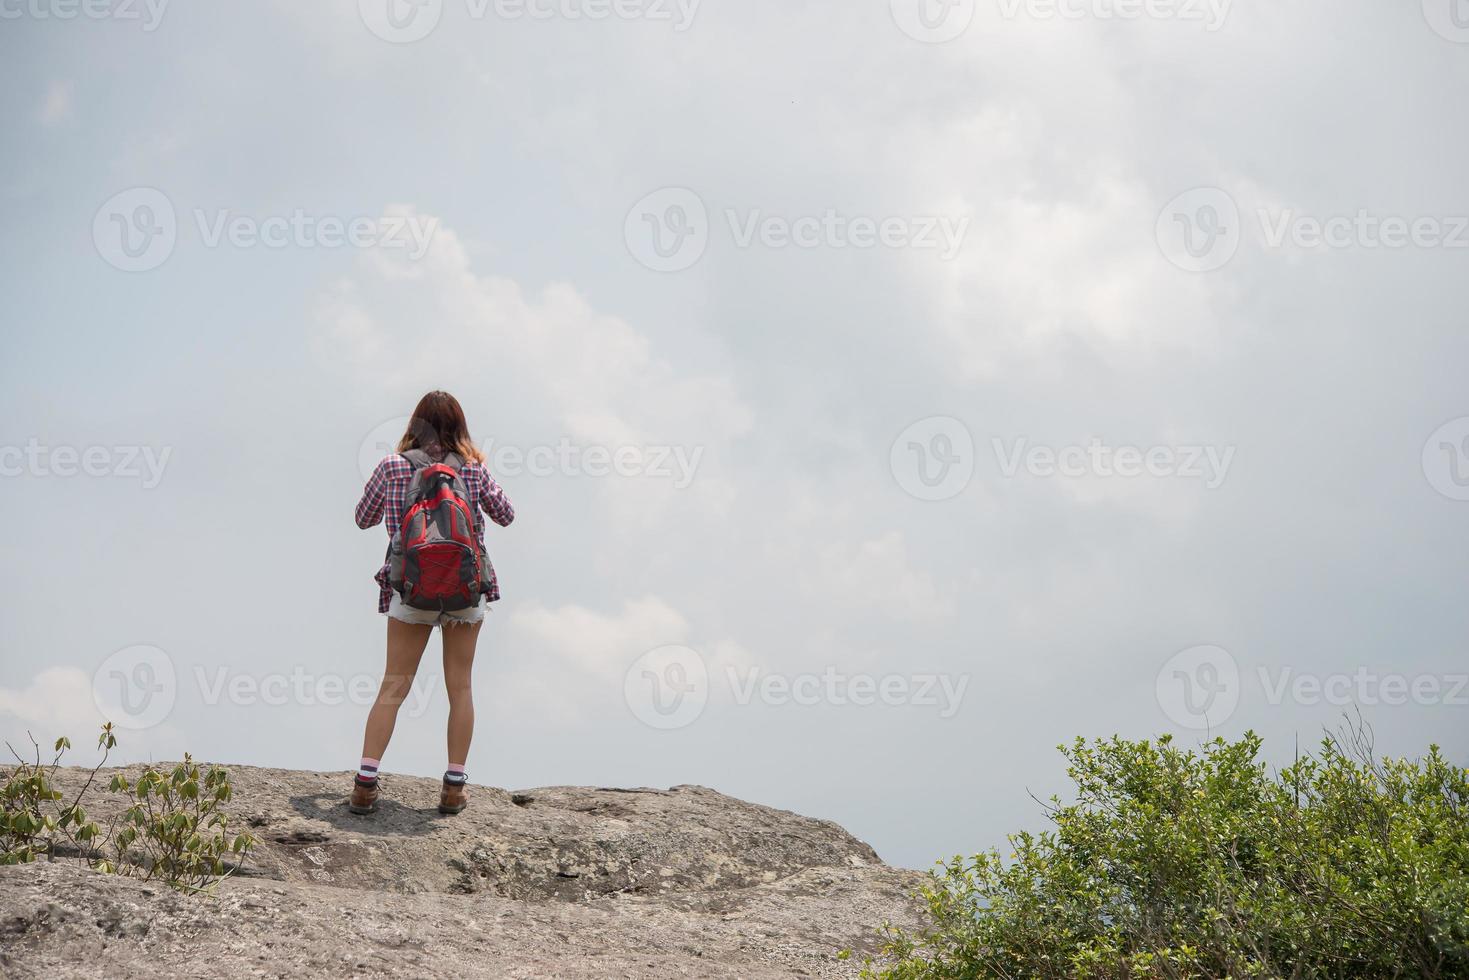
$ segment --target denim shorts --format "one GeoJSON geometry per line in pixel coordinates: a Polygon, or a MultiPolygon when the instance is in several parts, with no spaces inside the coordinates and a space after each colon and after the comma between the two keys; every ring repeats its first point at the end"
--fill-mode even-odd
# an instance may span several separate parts
{"type": "Polygon", "coordinates": [[[486,606],[482,594],[476,605],[462,610],[446,611],[418,609],[404,605],[400,596],[395,593],[391,598],[387,616],[409,624],[433,626],[458,625],[473,625],[482,622],[486,611],[486,606]]]}

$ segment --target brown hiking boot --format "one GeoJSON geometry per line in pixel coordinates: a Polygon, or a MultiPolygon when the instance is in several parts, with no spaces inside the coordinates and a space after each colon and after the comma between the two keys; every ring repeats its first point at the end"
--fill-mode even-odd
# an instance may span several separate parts
{"type": "Polygon", "coordinates": [[[442,785],[440,802],[437,810],[442,814],[451,815],[460,813],[467,805],[467,783],[461,783],[457,784],[444,781],[442,785]]]}
{"type": "Polygon", "coordinates": [[[354,778],[353,790],[348,804],[350,812],[361,815],[372,814],[376,809],[379,796],[379,787],[377,779],[369,780],[363,780],[360,775],[354,778]]]}

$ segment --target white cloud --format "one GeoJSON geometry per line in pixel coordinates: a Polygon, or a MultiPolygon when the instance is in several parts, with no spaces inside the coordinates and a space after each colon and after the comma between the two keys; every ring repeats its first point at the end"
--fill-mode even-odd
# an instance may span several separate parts
{"type": "MultiPolygon", "coordinates": [[[[17,724],[6,724],[6,732],[23,738],[25,730],[30,730],[39,742],[48,747],[58,736],[66,735],[79,745],[97,730],[103,720],[94,703],[91,676],[76,667],[49,667],[37,674],[27,687],[19,689],[0,688],[0,716],[7,716],[17,724]]],[[[21,747],[12,740],[16,748],[21,747]]]]}
{"type": "MultiPolygon", "coordinates": [[[[513,279],[477,274],[466,245],[453,230],[440,224],[427,255],[415,263],[401,250],[378,249],[365,254],[355,274],[338,282],[319,302],[317,352],[324,361],[345,365],[376,384],[394,378],[408,391],[416,391],[428,377],[469,389],[483,388],[491,376],[521,403],[505,406],[527,418],[552,419],[560,434],[582,442],[609,445],[651,443],[696,445],[735,438],[750,430],[754,419],[728,375],[692,371],[655,352],[648,338],[623,319],[595,311],[572,285],[555,281],[530,297],[513,279]]],[[[397,207],[387,213],[424,220],[409,208],[397,207]]]]}
{"type": "Polygon", "coordinates": [[[1113,362],[1148,363],[1160,354],[1188,350],[1199,355],[1215,348],[1219,330],[1219,291],[1228,280],[1191,274],[1171,266],[1160,251],[1153,228],[1166,198],[1152,191],[1135,165],[1104,151],[1086,162],[1081,174],[1060,188],[1033,180],[1049,153],[1043,126],[1014,112],[985,111],[925,139],[914,155],[916,183],[944,196],[943,212],[969,215],[972,229],[959,256],[947,263],[914,266],[932,296],[939,331],[954,352],[960,377],[992,379],[1014,364],[1052,358],[1069,349],[1093,353],[1113,362]]]}

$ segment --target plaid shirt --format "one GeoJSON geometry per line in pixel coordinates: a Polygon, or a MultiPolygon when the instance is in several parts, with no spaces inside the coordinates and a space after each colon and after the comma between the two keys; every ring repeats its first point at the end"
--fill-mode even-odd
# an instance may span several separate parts
{"type": "MultiPolygon", "coordinates": [[[[365,530],[383,521],[390,541],[401,524],[405,498],[413,475],[413,466],[401,454],[384,457],[367,482],[355,513],[357,525],[365,530]]],[[[514,520],[514,509],[503,490],[480,462],[468,461],[461,471],[474,519],[474,533],[488,565],[489,560],[484,548],[484,523],[481,511],[501,526],[507,526],[514,520]]],[[[380,588],[379,613],[387,613],[393,593],[388,583],[388,565],[386,561],[374,576],[380,588]]],[[[500,600],[498,581],[493,566],[489,565],[488,585],[482,590],[488,603],[500,600]]]]}

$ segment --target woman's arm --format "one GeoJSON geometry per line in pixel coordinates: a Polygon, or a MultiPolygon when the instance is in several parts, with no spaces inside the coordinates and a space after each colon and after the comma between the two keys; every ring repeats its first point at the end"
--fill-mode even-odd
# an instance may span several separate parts
{"type": "Polygon", "coordinates": [[[511,525],[515,515],[514,509],[503,489],[484,466],[478,467],[486,484],[479,498],[480,507],[495,523],[501,526],[511,525]]]}
{"type": "Polygon", "coordinates": [[[388,481],[388,464],[391,457],[387,457],[379,463],[365,486],[363,494],[356,507],[355,516],[357,525],[364,529],[374,526],[382,521],[384,514],[388,481]]]}

